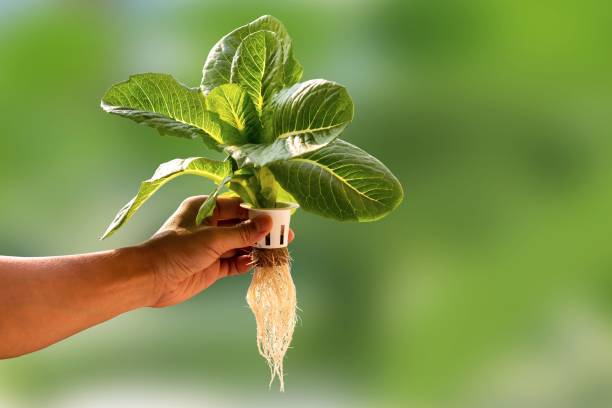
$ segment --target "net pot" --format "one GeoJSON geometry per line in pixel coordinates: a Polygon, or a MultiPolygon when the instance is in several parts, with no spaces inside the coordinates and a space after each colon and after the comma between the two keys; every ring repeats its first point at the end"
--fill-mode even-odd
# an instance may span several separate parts
{"type": "Polygon", "coordinates": [[[292,215],[299,206],[300,205],[294,203],[278,202],[276,208],[268,208],[264,209],[260,208],[255,208],[246,203],[242,203],[241,207],[248,209],[250,219],[262,214],[265,214],[271,217],[273,224],[272,231],[254,245],[253,246],[257,248],[268,249],[282,248],[287,247],[288,243],[290,219],[292,215]]]}

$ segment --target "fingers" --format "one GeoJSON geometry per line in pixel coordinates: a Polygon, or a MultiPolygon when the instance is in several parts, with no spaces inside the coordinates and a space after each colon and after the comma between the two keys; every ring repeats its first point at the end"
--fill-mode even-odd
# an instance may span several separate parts
{"type": "Polygon", "coordinates": [[[231,250],[251,246],[257,241],[263,238],[272,229],[272,219],[266,215],[261,215],[252,219],[231,227],[210,227],[197,232],[205,242],[203,244],[219,256],[231,250]]]}
{"type": "Polygon", "coordinates": [[[217,226],[233,226],[240,223],[241,222],[242,222],[247,218],[243,218],[241,219],[237,219],[219,220],[216,225],[217,226]]]}
{"type": "Polygon", "coordinates": [[[222,197],[216,199],[216,204],[212,214],[204,220],[203,225],[210,226],[217,226],[229,222],[235,223],[248,219],[248,210],[239,206],[243,201],[238,197],[222,197]]]}
{"type": "MultiPolygon", "coordinates": [[[[226,258],[230,258],[234,257],[238,255],[245,255],[250,254],[252,248],[248,247],[243,247],[245,248],[232,249],[222,254],[220,258],[224,259],[226,258]]],[[[290,228],[288,238],[288,243],[290,243],[294,240],[295,236],[294,232],[290,228]]]]}
{"type": "MultiPolygon", "coordinates": [[[[244,248],[232,249],[222,254],[220,258],[224,259],[228,258],[232,258],[241,255],[247,255],[251,253],[251,248],[249,247],[242,247],[244,248]]],[[[290,243],[294,240],[295,236],[294,232],[290,228],[288,236],[288,243],[290,243]]],[[[231,225],[235,225],[237,224],[233,224],[231,225]]]]}
{"type": "Polygon", "coordinates": [[[219,274],[219,278],[227,276],[233,276],[243,274],[247,272],[251,269],[252,263],[252,259],[250,255],[241,255],[235,257],[221,260],[219,274]]]}
{"type": "MultiPolygon", "coordinates": [[[[242,200],[238,197],[220,197],[216,199],[216,205],[213,214],[205,219],[204,223],[208,226],[233,226],[248,218],[248,210],[240,206],[242,200]]],[[[200,207],[208,196],[202,195],[190,197],[184,200],[175,213],[164,225],[162,229],[169,223],[176,226],[188,229],[192,229],[195,218],[200,207]]],[[[294,241],[294,232],[290,228],[288,242],[294,241]]],[[[249,244],[244,246],[249,246],[253,243],[249,244]]]]}
{"type": "Polygon", "coordinates": [[[230,276],[234,276],[244,274],[251,269],[252,259],[250,255],[240,255],[234,257],[220,260],[218,267],[211,270],[205,270],[196,275],[197,276],[193,293],[196,294],[209,287],[218,280],[230,276]]]}
{"type": "Polygon", "coordinates": [[[220,258],[224,259],[227,258],[231,258],[240,255],[246,255],[250,254],[252,248],[248,247],[244,247],[246,248],[233,249],[222,254],[220,258]]]}
{"type": "MultiPolygon", "coordinates": [[[[245,248],[232,249],[226,252],[221,255],[221,258],[230,258],[234,257],[238,255],[242,255],[249,254],[251,250],[250,247],[243,247],[245,248]]],[[[294,240],[295,236],[295,235],[292,229],[289,230],[288,239],[288,243],[290,243],[294,240]]],[[[236,225],[236,223],[232,223],[231,226],[236,225]]],[[[229,223],[228,225],[229,227],[231,225],[229,223]]]]}
{"type": "Polygon", "coordinates": [[[177,215],[179,215],[183,220],[190,219],[194,220],[200,207],[205,200],[209,196],[203,195],[199,195],[197,196],[193,196],[186,199],[181,203],[177,211],[177,215]]]}
{"type": "Polygon", "coordinates": [[[248,210],[245,208],[243,208],[239,205],[243,202],[239,197],[220,197],[222,198],[217,198],[216,205],[213,215],[211,217],[216,221],[239,219],[248,219],[248,210]]]}
{"type": "MultiPolygon", "coordinates": [[[[208,254],[217,260],[213,264],[191,278],[196,281],[192,296],[211,286],[215,282],[224,277],[244,274],[252,268],[252,259],[249,247],[268,233],[272,227],[272,221],[270,217],[263,215],[234,226],[228,227],[209,227],[192,234],[202,239],[198,246],[204,246],[215,254],[208,254]]],[[[294,240],[294,232],[289,230],[289,242],[294,240]]]]}
{"type": "Polygon", "coordinates": [[[295,236],[295,234],[293,230],[291,229],[289,229],[288,240],[289,244],[290,243],[294,240],[295,236]]]}
{"type": "MultiPolygon", "coordinates": [[[[217,197],[215,208],[212,215],[208,217],[204,220],[204,224],[210,226],[217,226],[219,221],[230,220],[244,220],[248,218],[248,210],[239,206],[243,201],[238,197],[217,197]]],[[[208,196],[202,195],[187,198],[182,203],[176,213],[179,219],[179,225],[186,228],[193,227],[193,223],[201,206],[208,196]]]]}

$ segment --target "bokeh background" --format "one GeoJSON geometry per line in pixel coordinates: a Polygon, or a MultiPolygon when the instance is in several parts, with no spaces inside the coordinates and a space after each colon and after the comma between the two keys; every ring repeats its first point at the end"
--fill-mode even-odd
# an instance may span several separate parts
{"type": "Polygon", "coordinates": [[[549,0],[441,1],[420,0],[182,1],[68,1],[0,0],[0,254],[38,256],[94,251],[142,242],[186,196],[208,192],[212,185],[198,178],[183,177],[163,188],[122,231],[105,242],[96,240],[113,216],[160,163],[170,159],[205,154],[202,143],[169,137],[101,111],[98,100],[109,86],[139,72],[169,72],[188,85],[199,85],[202,64],[211,46],[227,32],[263,14],[274,14],[288,26],[307,79],[320,77],[345,83],[355,100],[356,118],[343,136],[383,160],[405,186],[406,200],[397,211],[378,223],[360,225],[330,221],[302,212],[295,218],[294,271],[302,317],[286,362],[287,393],[267,389],[268,370],[256,351],[254,321],[244,299],[250,276],[227,279],[186,304],[162,310],[139,310],[120,317],[32,355],[0,362],[0,407],[242,407],[246,406],[361,407],[612,407],[612,49],[612,10],[609,2],[549,0]]]}

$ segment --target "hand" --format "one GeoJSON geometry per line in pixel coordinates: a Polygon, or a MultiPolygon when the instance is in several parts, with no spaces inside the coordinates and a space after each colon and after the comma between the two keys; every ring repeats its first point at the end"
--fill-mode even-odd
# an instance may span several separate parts
{"type": "MultiPolygon", "coordinates": [[[[195,226],[196,213],[207,196],[195,196],[185,200],[154,236],[143,245],[147,262],[151,262],[154,277],[152,307],[164,307],[180,303],[194,296],[210,286],[220,278],[247,273],[251,266],[250,247],[272,229],[272,220],[267,216],[260,216],[248,221],[248,211],[240,206],[241,200],[237,198],[219,198],[212,216],[208,217],[199,228],[195,226]]],[[[293,231],[289,232],[289,241],[293,240],[293,231]]]]}
{"type": "MultiPolygon", "coordinates": [[[[222,198],[217,200],[215,212],[199,227],[194,226],[197,211],[206,197],[200,196],[185,200],[177,210],[151,239],[140,245],[93,253],[39,258],[0,257],[0,331],[2,338],[0,345],[0,359],[13,357],[35,351],[123,313],[146,306],[160,307],[172,305],[185,301],[223,277],[245,273],[250,267],[249,246],[269,233],[273,221],[267,216],[247,221],[248,211],[240,207],[238,198],[222,198]]],[[[294,237],[290,230],[289,241],[294,237]]]]}

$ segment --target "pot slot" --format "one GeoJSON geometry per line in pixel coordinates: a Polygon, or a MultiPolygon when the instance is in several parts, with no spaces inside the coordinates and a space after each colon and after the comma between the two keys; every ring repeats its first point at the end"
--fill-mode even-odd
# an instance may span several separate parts
{"type": "Polygon", "coordinates": [[[280,229],[280,245],[284,245],[285,241],[285,225],[283,224],[280,229]]]}

